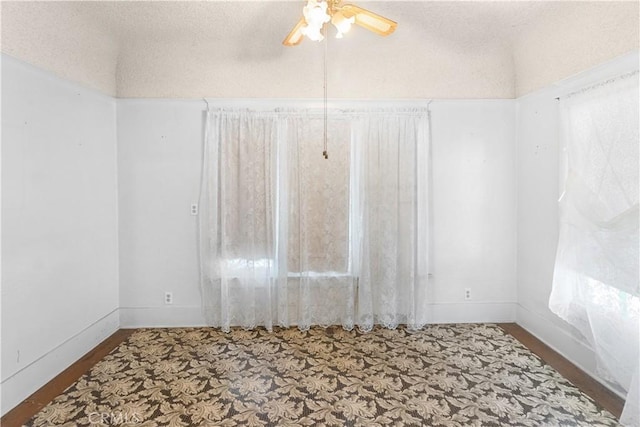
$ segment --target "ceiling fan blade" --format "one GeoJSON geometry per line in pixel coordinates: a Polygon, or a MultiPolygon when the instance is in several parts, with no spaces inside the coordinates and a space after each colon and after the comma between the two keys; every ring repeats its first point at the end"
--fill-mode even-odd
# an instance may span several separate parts
{"type": "Polygon", "coordinates": [[[303,40],[302,28],[306,23],[304,17],[302,17],[283,41],[282,44],[286,46],[294,46],[299,44],[303,40]]]}
{"type": "Polygon", "coordinates": [[[340,9],[346,18],[355,17],[355,24],[367,29],[380,35],[386,36],[394,32],[397,26],[396,22],[355,5],[349,4],[340,7],[340,9]]]}

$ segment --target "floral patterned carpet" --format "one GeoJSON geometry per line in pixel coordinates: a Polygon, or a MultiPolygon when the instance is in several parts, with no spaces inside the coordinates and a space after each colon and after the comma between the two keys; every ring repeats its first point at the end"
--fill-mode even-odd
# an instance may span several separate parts
{"type": "Polygon", "coordinates": [[[617,421],[611,414],[595,406],[594,402],[496,325],[431,325],[419,331],[376,329],[369,333],[346,331],[339,327],[317,328],[304,332],[297,329],[255,330],[234,330],[228,334],[209,328],[139,330],[28,422],[29,426],[86,426],[105,425],[138,426],[506,426],[617,426],[617,421]]]}

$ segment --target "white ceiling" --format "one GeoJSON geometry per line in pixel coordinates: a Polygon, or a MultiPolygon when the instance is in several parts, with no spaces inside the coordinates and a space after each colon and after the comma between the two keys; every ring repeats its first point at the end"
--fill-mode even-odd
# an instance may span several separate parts
{"type": "MultiPolygon", "coordinates": [[[[182,1],[172,2],[79,2],[71,5],[77,12],[84,14],[95,24],[106,27],[123,43],[147,39],[200,41],[219,38],[243,48],[246,43],[274,52],[280,51],[279,43],[301,16],[303,1],[195,2],[182,1]]],[[[398,33],[409,33],[418,39],[425,34],[437,34],[452,44],[465,45],[478,45],[494,42],[499,39],[509,39],[521,27],[536,19],[543,12],[557,9],[559,4],[551,2],[448,2],[361,1],[358,5],[387,16],[399,22],[398,33]]]]}
{"type": "MultiPolygon", "coordinates": [[[[139,1],[29,2],[2,2],[2,51],[72,79],[121,97],[319,97],[322,92],[322,45],[306,40],[298,47],[283,47],[281,41],[301,15],[302,1],[200,1],[139,1]]],[[[448,1],[353,1],[358,4],[397,21],[398,31],[385,39],[357,27],[342,40],[331,39],[329,46],[329,96],[354,98],[510,98],[546,83],[535,77],[529,86],[516,78],[517,60],[526,65],[529,72],[538,57],[543,62],[547,51],[560,65],[546,63],[540,69],[543,79],[564,77],[576,67],[598,63],[638,47],[638,2],[448,1]],[[579,44],[593,46],[592,40],[606,40],[574,60],[569,53],[579,44]],[[536,51],[536,58],[527,58],[528,50],[536,51]],[[549,67],[559,69],[547,77],[549,67]]]]}

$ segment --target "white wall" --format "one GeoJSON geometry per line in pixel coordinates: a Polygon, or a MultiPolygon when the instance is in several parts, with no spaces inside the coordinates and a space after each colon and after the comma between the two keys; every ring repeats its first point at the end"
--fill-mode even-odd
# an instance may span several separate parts
{"type": "Polygon", "coordinates": [[[4,55],[2,59],[2,212],[2,409],[3,414],[115,331],[118,327],[117,194],[115,99],[63,80],[4,55]]]}
{"type": "Polygon", "coordinates": [[[518,244],[518,299],[517,322],[591,375],[597,378],[594,355],[590,347],[576,330],[548,310],[548,301],[551,290],[559,227],[558,201],[560,184],[559,179],[559,161],[560,151],[559,140],[558,103],[555,98],[579,89],[638,68],[638,53],[635,52],[531,94],[517,99],[518,177],[518,220],[517,224],[518,244]]]}
{"type": "MultiPolygon", "coordinates": [[[[515,283],[515,255],[516,201],[515,186],[515,101],[500,101],[448,101],[432,103],[433,116],[434,248],[434,285],[432,297],[435,321],[514,321],[515,283]],[[464,301],[464,290],[468,286],[472,291],[472,300],[464,301]]],[[[200,101],[118,100],[118,143],[120,230],[120,293],[122,326],[201,325],[196,236],[196,218],[189,213],[190,204],[197,200],[203,135],[204,102],[200,101]],[[162,300],[165,291],[173,291],[174,305],[166,306],[162,300]]]]}
{"type": "Polygon", "coordinates": [[[510,100],[500,101],[436,101],[432,103],[433,205],[433,301],[436,305],[435,321],[514,321],[513,304],[516,300],[515,286],[516,280],[516,191],[515,102],[510,100]],[[464,300],[464,288],[470,288],[472,297],[468,302],[464,300]]]}
{"type": "Polygon", "coordinates": [[[204,324],[200,314],[199,271],[197,253],[197,216],[190,216],[190,204],[197,201],[199,186],[204,124],[204,101],[118,100],[117,116],[118,130],[118,151],[120,238],[120,309],[122,326],[146,325],[150,326],[204,324]],[[164,306],[164,291],[173,291],[174,303],[170,306],[164,306]]]}

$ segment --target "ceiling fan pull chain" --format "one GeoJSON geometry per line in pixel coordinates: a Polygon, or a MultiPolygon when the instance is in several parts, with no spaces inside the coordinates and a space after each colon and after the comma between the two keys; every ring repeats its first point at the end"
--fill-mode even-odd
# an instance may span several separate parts
{"type": "Polygon", "coordinates": [[[328,128],[328,102],[327,98],[328,94],[327,83],[327,59],[328,29],[326,24],[325,27],[324,49],[323,58],[323,65],[324,67],[323,72],[324,106],[324,122],[323,145],[323,157],[328,160],[327,126],[328,128]]]}

